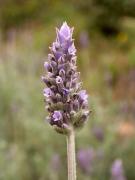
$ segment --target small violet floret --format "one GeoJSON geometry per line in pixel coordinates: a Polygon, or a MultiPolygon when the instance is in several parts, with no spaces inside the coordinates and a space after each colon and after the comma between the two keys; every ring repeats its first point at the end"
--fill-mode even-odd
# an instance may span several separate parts
{"type": "Polygon", "coordinates": [[[50,53],[47,60],[44,64],[44,66],[47,72],[46,76],[41,78],[46,85],[48,87],[44,89],[43,93],[45,98],[46,104],[46,108],[49,113],[48,119],[51,125],[54,126],[57,131],[64,134],[68,132],[68,129],[71,125],[75,128],[81,127],[84,123],[89,115],[88,104],[88,96],[85,90],[81,90],[81,82],[79,82],[79,73],[77,72],[76,61],[76,49],[74,45],[74,40],[72,39],[73,29],[68,26],[66,22],[64,22],[60,29],[56,29],[57,36],[55,41],[50,48],[50,53]]]}
{"type": "Polygon", "coordinates": [[[57,121],[61,121],[62,119],[62,113],[59,111],[54,111],[53,116],[52,116],[54,121],[56,122],[57,121]]]}

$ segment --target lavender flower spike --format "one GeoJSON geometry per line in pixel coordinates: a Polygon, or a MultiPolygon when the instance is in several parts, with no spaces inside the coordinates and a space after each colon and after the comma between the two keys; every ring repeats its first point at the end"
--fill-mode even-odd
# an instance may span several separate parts
{"type": "Polygon", "coordinates": [[[126,180],[126,177],[124,175],[123,164],[121,159],[116,159],[113,163],[111,169],[111,180],[126,180]]]}
{"type": "Polygon", "coordinates": [[[81,84],[79,81],[79,73],[77,72],[76,61],[76,49],[74,45],[74,40],[72,39],[73,29],[68,26],[66,22],[64,22],[60,29],[56,29],[57,36],[55,41],[50,48],[51,53],[48,56],[48,60],[43,64],[47,72],[46,76],[42,78],[47,87],[44,91],[44,94],[47,105],[46,107],[49,113],[48,119],[51,125],[55,127],[58,132],[65,134],[67,133],[70,126],[75,127],[73,128],[78,128],[82,126],[86,120],[89,114],[88,105],[88,96],[85,90],[81,90],[81,84]]]}

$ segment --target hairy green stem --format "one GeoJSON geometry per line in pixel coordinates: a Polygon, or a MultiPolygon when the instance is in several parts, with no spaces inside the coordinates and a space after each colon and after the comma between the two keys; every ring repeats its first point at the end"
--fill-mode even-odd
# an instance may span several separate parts
{"type": "Polygon", "coordinates": [[[68,180],[76,180],[76,164],[75,149],[75,133],[73,128],[71,128],[68,135],[67,136],[67,153],[68,169],[68,180]]]}

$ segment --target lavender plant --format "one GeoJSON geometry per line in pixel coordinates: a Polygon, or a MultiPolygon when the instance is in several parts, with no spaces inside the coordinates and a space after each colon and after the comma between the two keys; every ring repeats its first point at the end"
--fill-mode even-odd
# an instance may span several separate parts
{"type": "Polygon", "coordinates": [[[94,149],[90,147],[91,148],[84,149],[80,149],[77,153],[77,158],[79,166],[83,172],[87,175],[90,175],[92,173],[93,169],[93,163],[95,159],[95,154],[94,149]]]}
{"type": "Polygon", "coordinates": [[[126,178],[124,174],[123,164],[121,159],[116,159],[113,163],[111,169],[111,180],[126,180],[126,178]]]}
{"type": "Polygon", "coordinates": [[[88,105],[88,96],[85,90],[81,90],[81,82],[79,82],[79,77],[80,73],[77,72],[76,59],[76,49],[74,45],[74,41],[72,37],[73,32],[73,28],[69,27],[65,21],[60,29],[56,29],[57,36],[55,41],[50,48],[50,53],[47,60],[44,64],[44,66],[47,72],[46,76],[42,78],[47,87],[43,91],[45,98],[46,104],[46,108],[49,113],[47,120],[54,128],[58,132],[62,134],[67,134],[67,145],[68,167],[68,180],[75,180],[76,178],[75,150],[75,129],[82,127],[87,118],[89,114],[88,105]]]}

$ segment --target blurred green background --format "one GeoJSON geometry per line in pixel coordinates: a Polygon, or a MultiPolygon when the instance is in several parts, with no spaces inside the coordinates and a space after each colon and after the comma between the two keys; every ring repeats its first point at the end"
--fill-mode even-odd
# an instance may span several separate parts
{"type": "MultiPolygon", "coordinates": [[[[75,28],[74,35],[78,58],[77,62],[83,84],[83,88],[87,90],[90,96],[90,108],[92,112],[86,126],[76,134],[76,152],[89,149],[94,153],[86,165],[86,169],[83,168],[81,162],[77,160],[77,172],[78,180],[110,180],[112,177],[111,169],[113,162],[117,159],[121,159],[123,166],[123,174],[127,180],[135,180],[135,173],[134,169],[135,161],[135,17],[135,0],[73,0],[69,1],[63,0],[1,0],[0,3],[0,180],[65,180],[67,176],[66,151],[66,137],[56,133],[45,120],[46,115],[42,93],[44,86],[41,80],[41,76],[45,73],[43,65],[49,51],[49,47],[55,38],[55,27],[60,27],[63,21],[67,21],[67,23],[75,28]]],[[[121,180],[117,178],[112,180],[121,180]]]]}

